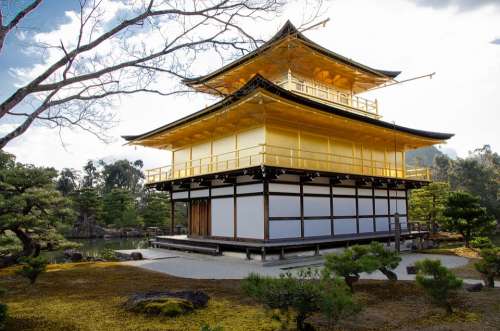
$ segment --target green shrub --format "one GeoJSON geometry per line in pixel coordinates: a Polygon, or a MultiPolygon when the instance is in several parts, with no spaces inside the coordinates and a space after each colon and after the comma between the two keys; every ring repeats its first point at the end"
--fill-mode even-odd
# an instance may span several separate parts
{"type": "Polygon", "coordinates": [[[321,292],[317,281],[305,278],[303,272],[299,272],[298,277],[294,277],[291,273],[282,274],[279,278],[267,277],[252,273],[242,281],[242,287],[245,293],[265,305],[271,309],[277,309],[283,314],[288,316],[291,310],[297,314],[295,318],[297,330],[305,330],[306,326],[305,320],[311,315],[319,310],[321,292]]]}
{"type": "Polygon", "coordinates": [[[487,237],[477,237],[473,239],[472,239],[470,243],[471,247],[480,249],[487,248],[492,248],[493,246],[492,240],[487,237]]]}
{"type": "Polygon", "coordinates": [[[375,258],[378,264],[377,269],[385,275],[389,280],[393,281],[397,281],[397,274],[392,271],[397,268],[397,267],[401,261],[401,257],[399,256],[398,252],[389,250],[384,248],[384,245],[378,242],[372,242],[370,245],[370,250],[369,254],[375,258]]]}
{"type": "Polygon", "coordinates": [[[361,306],[354,302],[352,294],[349,288],[341,278],[330,274],[325,270],[323,273],[320,284],[321,294],[319,305],[320,312],[326,317],[329,323],[329,329],[333,329],[334,325],[341,319],[354,314],[361,310],[361,306]]]}
{"type": "Polygon", "coordinates": [[[100,252],[99,257],[107,261],[118,261],[118,258],[116,253],[113,249],[107,248],[105,248],[100,252]]]}
{"type": "MultiPolygon", "coordinates": [[[[296,276],[290,273],[282,274],[279,278],[265,277],[255,274],[250,274],[242,283],[242,287],[245,293],[262,303],[271,309],[279,311],[281,316],[289,317],[295,312],[295,321],[297,330],[305,330],[313,327],[304,322],[307,318],[316,312],[320,312],[328,319],[331,326],[343,318],[359,311],[361,307],[353,301],[352,294],[349,288],[341,278],[334,275],[326,269],[320,274],[317,269],[301,269],[296,276]]],[[[288,323],[282,326],[288,330],[288,323]]]]}
{"type": "Polygon", "coordinates": [[[40,256],[36,257],[23,258],[21,261],[21,268],[15,272],[22,277],[28,278],[28,279],[32,285],[35,283],[38,277],[41,273],[45,272],[48,262],[45,258],[40,256]]]}
{"type": "Polygon", "coordinates": [[[425,292],[429,295],[434,303],[445,308],[449,315],[453,312],[452,307],[449,301],[451,294],[462,286],[462,280],[458,278],[450,271],[446,267],[442,266],[441,261],[425,259],[416,263],[417,273],[416,280],[417,284],[423,288],[425,292]]]}
{"type": "Polygon", "coordinates": [[[500,247],[496,247],[494,248],[485,248],[481,249],[480,254],[481,258],[482,258],[479,262],[475,263],[476,270],[482,274],[486,287],[494,288],[494,282],[496,277],[500,276],[500,247]]]}
{"type": "Polygon", "coordinates": [[[375,257],[369,254],[371,250],[366,246],[362,246],[356,245],[349,248],[347,248],[341,253],[337,253],[327,254],[325,257],[325,268],[328,272],[344,278],[344,280],[352,292],[354,291],[353,284],[359,280],[360,276],[359,274],[363,272],[371,273],[379,268],[379,263],[375,257]]]}

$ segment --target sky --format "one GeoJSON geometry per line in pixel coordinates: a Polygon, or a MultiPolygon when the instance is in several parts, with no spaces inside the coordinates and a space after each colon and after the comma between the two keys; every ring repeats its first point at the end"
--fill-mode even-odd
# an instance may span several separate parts
{"type": "MultiPolygon", "coordinates": [[[[378,99],[383,120],[418,129],[454,133],[455,137],[439,148],[450,155],[464,157],[473,149],[489,144],[496,151],[500,151],[500,0],[387,0],[383,1],[363,0],[335,0],[328,3],[322,18],[331,18],[326,26],[305,32],[306,36],[328,49],[372,67],[389,70],[401,70],[400,80],[435,72],[433,79],[423,79],[374,91],[363,96],[378,99]]],[[[79,169],[89,160],[143,159],[146,169],[169,164],[169,152],[141,147],[124,146],[121,135],[142,133],[197,111],[215,101],[203,95],[187,95],[168,97],[153,95],[134,95],[123,97],[110,110],[118,115],[119,123],[106,134],[114,139],[107,144],[80,130],[54,130],[42,125],[33,126],[25,134],[9,143],[5,149],[16,155],[19,162],[63,168],[67,167],[79,169]]],[[[69,37],[74,31],[76,0],[46,0],[23,24],[23,28],[10,35],[0,56],[0,100],[4,99],[32,74],[44,66],[47,57],[28,50],[30,41],[34,36],[69,37]]],[[[303,8],[300,1],[295,1],[278,17],[269,22],[251,28],[256,34],[269,38],[289,19],[300,26],[303,8]]],[[[205,58],[198,74],[204,74],[222,65],[218,59],[205,58]]],[[[5,134],[14,124],[0,119],[0,134],[5,134]]]]}

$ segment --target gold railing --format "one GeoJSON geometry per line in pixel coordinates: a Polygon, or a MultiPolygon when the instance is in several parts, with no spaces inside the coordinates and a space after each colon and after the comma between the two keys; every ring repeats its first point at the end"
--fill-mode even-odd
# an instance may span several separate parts
{"type": "Polygon", "coordinates": [[[382,177],[424,180],[430,180],[430,172],[428,168],[413,168],[397,166],[392,162],[381,161],[370,159],[366,159],[329,153],[315,152],[263,144],[230,152],[189,161],[176,163],[169,166],[146,170],[146,183],[154,183],[176,179],[243,168],[261,165],[277,166],[288,168],[362,175],[382,177]]]}
{"type": "Polygon", "coordinates": [[[372,101],[349,93],[340,91],[320,83],[298,76],[289,71],[288,75],[280,79],[276,82],[277,85],[286,89],[323,103],[339,105],[344,109],[366,116],[377,119],[381,117],[378,111],[378,104],[377,100],[372,101]]]}

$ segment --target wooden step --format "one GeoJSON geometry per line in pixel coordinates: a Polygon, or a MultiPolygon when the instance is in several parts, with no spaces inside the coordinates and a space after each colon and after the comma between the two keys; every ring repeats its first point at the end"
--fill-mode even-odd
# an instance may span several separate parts
{"type": "Polygon", "coordinates": [[[156,247],[172,249],[187,251],[191,252],[195,252],[213,255],[220,255],[219,249],[216,247],[210,247],[200,246],[188,244],[181,244],[169,242],[161,241],[152,241],[151,244],[156,247]]]}

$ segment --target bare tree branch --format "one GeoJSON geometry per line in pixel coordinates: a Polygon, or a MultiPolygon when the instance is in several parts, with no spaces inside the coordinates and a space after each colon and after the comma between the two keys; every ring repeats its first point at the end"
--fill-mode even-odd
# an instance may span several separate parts
{"type": "Polygon", "coordinates": [[[43,0],[34,0],[31,4],[27,6],[18,13],[7,25],[3,25],[3,17],[1,7],[0,10],[0,51],[1,53],[4,43],[5,39],[8,33],[18,25],[20,21],[37,7],[43,0]]]}
{"type": "MultiPolygon", "coordinates": [[[[244,54],[256,48],[263,41],[244,27],[252,27],[256,20],[271,19],[279,13],[286,0],[213,0],[209,1],[159,0],[145,0],[133,2],[122,0],[126,10],[118,12],[121,17],[106,18],[107,0],[80,0],[80,6],[73,40],[62,40],[46,42],[42,46],[49,55],[44,69],[0,103],[0,120],[12,118],[12,122],[19,124],[10,132],[0,139],[0,149],[24,133],[36,121],[54,128],[78,128],[89,132],[102,140],[106,140],[106,131],[116,123],[111,108],[120,96],[141,93],[148,93],[164,96],[192,92],[173,84],[181,79],[193,77],[191,66],[204,54],[219,54],[224,60],[236,53],[244,54]],[[166,87],[157,80],[165,75],[171,79],[172,86],[166,87]],[[26,108],[31,103],[32,110],[26,108]]],[[[35,8],[28,9],[19,20],[35,8]]]]}

